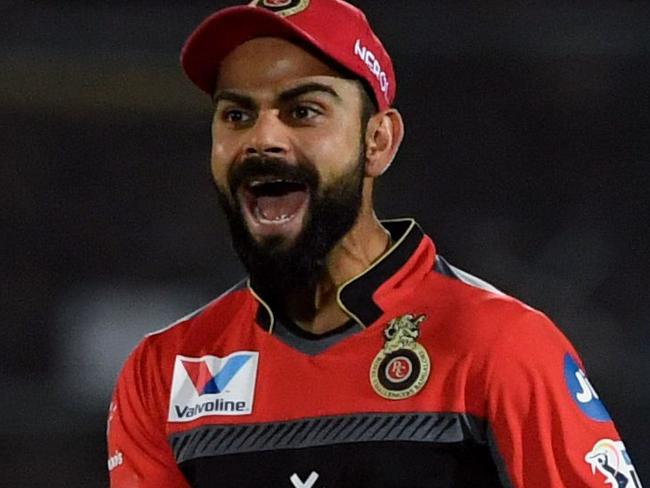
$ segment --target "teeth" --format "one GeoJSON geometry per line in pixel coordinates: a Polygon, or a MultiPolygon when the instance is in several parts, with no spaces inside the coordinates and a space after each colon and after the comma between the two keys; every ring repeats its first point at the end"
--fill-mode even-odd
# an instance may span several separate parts
{"type": "Polygon", "coordinates": [[[249,186],[252,188],[254,188],[264,184],[275,183],[281,183],[286,181],[281,179],[280,179],[277,179],[273,180],[261,180],[263,181],[258,180],[252,181],[249,186]]]}
{"type": "Polygon", "coordinates": [[[263,216],[258,208],[255,208],[255,214],[256,218],[261,222],[267,224],[282,224],[288,222],[295,215],[289,215],[283,214],[274,219],[269,219],[263,216]]]}

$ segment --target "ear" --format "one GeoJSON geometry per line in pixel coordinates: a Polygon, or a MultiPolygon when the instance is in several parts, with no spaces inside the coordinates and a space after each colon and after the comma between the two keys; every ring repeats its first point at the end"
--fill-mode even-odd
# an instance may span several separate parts
{"type": "Polygon", "coordinates": [[[366,150],[365,154],[366,160],[366,176],[373,177],[377,177],[384,173],[388,168],[396,155],[404,136],[404,124],[400,113],[395,108],[391,108],[373,115],[368,123],[365,136],[366,150]]]}

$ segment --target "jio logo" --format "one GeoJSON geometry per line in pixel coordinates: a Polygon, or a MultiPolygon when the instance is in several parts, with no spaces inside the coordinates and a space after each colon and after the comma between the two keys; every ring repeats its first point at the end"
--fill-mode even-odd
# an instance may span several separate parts
{"type": "Polygon", "coordinates": [[[390,360],[386,366],[385,373],[387,378],[394,383],[400,383],[407,380],[413,372],[413,366],[409,358],[402,356],[397,356],[390,360]]]}
{"type": "Polygon", "coordinates": [[[596,391],[589,381],[584,372],[571,355],[567,353],[564,359],[564,370],[565,382],[574,401],[586,416],[597,421],[608,421],[612,419],[601,401],[596,391]]]}

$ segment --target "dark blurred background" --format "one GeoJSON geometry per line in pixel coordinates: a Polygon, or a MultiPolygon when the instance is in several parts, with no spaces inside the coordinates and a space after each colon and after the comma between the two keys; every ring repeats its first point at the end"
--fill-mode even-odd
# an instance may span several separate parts
{"type": "MultiPolygon", "coordinates": [[[[101,1],[45,2],[0,0],[0,216],[3,256],[0,310],[0,435],[0,485],[34,487],[107,486],[104,423],[111,387],[124,358],[144,333],[160,328],[217,295],[244,274],[235,257],[208,175],[210,102],[184,78],[178,63],[179,47],[196,24],[216,7],[238,2],[101,1]]],[[[650,5],[649,1],[531,2],[386,1],[358,0],[394,57],[398,76],[398,105],[407,121],[407,136],[397,161],[380,184],[378,206],[382,217],[416,216],[446,258],[549,314],[580,351],[592,381],[614,417],[641,476],[650,484],[649,368],[650,264],[650,5]]]]}

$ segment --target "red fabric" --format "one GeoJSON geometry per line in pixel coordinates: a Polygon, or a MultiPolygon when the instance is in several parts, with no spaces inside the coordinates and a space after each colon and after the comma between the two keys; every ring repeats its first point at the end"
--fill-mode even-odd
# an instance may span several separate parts
{"type": "Polygon", "coordinates": [[[284,17],[260,7],[246,6],[231,7],[216,12],[202,22],[186,41],[181,54],[181,63],[188,77],[202,90],[213,96],[220,63],[235,48],[246,41],[259,37],[278,37],[305,42],[363,79],[371,86],[380,110],[388,108],[394,100],[396,91],[396,80],[391,58],[378,38],[373,32],[364,14],[355,7],[341,0],[310,0],[307,8],[295,14],[284,17]]]}
{"type": "Polygon", "coordinates": [[[504,462],[505,475],[516,488],[604,487],[604,477],[593,472],[584,457],[600,439],[620,439],[612,421],[594,421],[584,414],[573,400],[564,380],[563,362],[566,353],[578,357],[570,343],[544,315],[507,296],[485,291],[430,271],[436,251],[426,236],[406,264],[376,292],[375,298],[385,312],[376,324],[343,340],[314,357],[291,348],[255,323],[259,304],[249,289],[233,292],[212,303],[203,312],[164,331],[148,336],[129,358],[117,384],[108,435],[109,457],[121,452],[123,462],[111,471],[112,488],[141,487],[169,488],[186,486],[166,439],[169,434],[193,429],[200,425],[267,422],[361,412],[464,412],[487,420],[491,432],[496,466],[504,462]],[[252,414],[243,416],[210,415],[190,422],[167,422],[175,355],[198,358],[207,355],[223,357],[238,351],[259,351],[259,361],[252,414]],[[384,326],[391,319],[406,314],[426,314],[418,341],[425,347],[431,360],[431,374],[424,388],[415,396],[398,401],[384,399],[374,391],[369,380],[370,365],[384,343],[384,326]]]}

